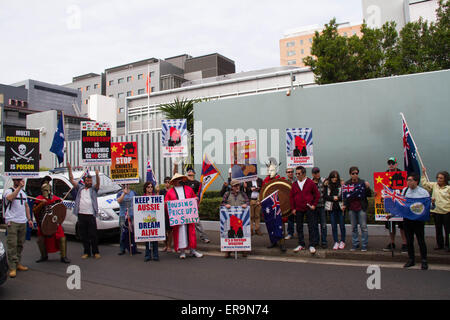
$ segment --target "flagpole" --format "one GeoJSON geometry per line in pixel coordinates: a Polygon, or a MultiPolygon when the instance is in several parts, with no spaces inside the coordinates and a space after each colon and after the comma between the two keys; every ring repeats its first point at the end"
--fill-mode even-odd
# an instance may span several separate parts
{"type": "MultiPolygon", "coordinates": [[[[411,130],[407,123],[403,113],[401,111],[400,114],[401,115],[403,120],[408,128],[410,136],[415,148],[421,164],[421,165],[423,169],[424,165],[420,154],[416,144],[413,138],[411,130]]],[[[429,179],[426,172],[425,171],[425,176],[427,180],[428,182],[429,180],[429,179]]]]}
{"type": "Polygon", "coordinates": [[[150,75],[150,69],[148,64],[147,80],[146,78],[147,84],[147,101],[148,119],[148,131],[150,131],[150,107],[149,103],[150,89],[149,79],[150,75]]]}

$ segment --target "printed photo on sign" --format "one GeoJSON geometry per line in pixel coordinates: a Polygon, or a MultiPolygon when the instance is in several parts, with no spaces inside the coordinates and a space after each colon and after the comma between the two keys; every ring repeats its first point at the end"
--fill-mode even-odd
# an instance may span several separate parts
{"type": "Polygon", "coordinates": [[[257,179],[257,159],[256,140],[249,140],[245,141],[235,142],[230,143],[231,168],[232,176],[232,180],[237,180],[241,182],[252,181],[257,179]]]}
{"type": "Polygon", "coordinates": [[[188,157],[188,146],[187,127],[187,123],[186,119],[175,119],[171,120],[161,120],[161,140],[163,157],[188,157]]]}
{"type": "Polygon", "coordinates": [[[222,207],[220,209],[220,225],[221,247],[221,251],[251,251],[251,239],[250,216],[250,212],[248,207],[245,209],[239,206],[233,206],[229,209],[222,207]]]}
{"type": "Polygon", "coordinates": [[[167,206],[170,224],[170,226],[182,225],[187,224],[196,223],[200,222],[197,203],[196,198],[181,200],[167,201],[167,206]]]}
{"type": "Polygon", "coordinates": [[[166,239],[165,230],[164,197],[158,195],[156,196],[142,196],[133,198],[135,241],[136,242],[161,241],[166,239]]]}
{"type": "Polygon", "coordinates": [[[6,128],[5,133],[5,167],[4,169],[5,175],[15,178],[39,177],[39,162],[40,158],[39,141],[39,130],[17,129],[6,128]]]}
{"type": "Polygon", "coordinates": [[[111,165],[111,126],[109,122],[81,122],[81,162],[81,166],[104,165],[111,165]]]}
{"type": "Polygon", "coordinates": [[[404,189],[407,185],[407,171],[398,171],[396,172],[376,172],[373,174],[374,180],[374,190],[376,195],[374,199],[375,211],[375,221],[403,221],[403,218],[394,216],[389,212],[385,210],[384,201],[382,197],[382,194],[385,186],[389,188],[398,192],[404,189]],[[391,219],[387,219],[388,216],[391,219]]]}
{"type": "Polygon", "coordinates": [[[292,168],[299,166],[310,167],[314,167],[313,147],[312,130],[311,128],[293,128],[291,129],[286,129],[286,147],[287,167],[292,168]]]}
{"type": "Polygon", "coordinates": [[[111,171],[111,179],[116,182],[121,183],[128,184],[139,183],[139,167],[138,156],[137,143],[133,141],[134,142],[117,142],[111,144],[111,154],[112,158],[111,171]]]}

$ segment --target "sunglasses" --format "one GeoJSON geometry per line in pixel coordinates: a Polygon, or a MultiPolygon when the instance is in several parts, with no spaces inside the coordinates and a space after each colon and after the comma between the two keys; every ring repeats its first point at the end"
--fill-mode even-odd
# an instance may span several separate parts
{"type": "Polygon", "coordinates": [[[287,174],[293,173],[293,171],[286,171],[287,174]]]}
{"type": "Polygon", "coordinates": [[[358,175],[360,173],[358,172],[352,172],[351,175],[358,175]]]}

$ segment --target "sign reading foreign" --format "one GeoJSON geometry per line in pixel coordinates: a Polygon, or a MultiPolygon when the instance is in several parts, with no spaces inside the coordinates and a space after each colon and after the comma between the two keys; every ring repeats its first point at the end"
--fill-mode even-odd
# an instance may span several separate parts
{"type": "Polygon", "coordinates": [[[248,140],[246,141],[234,142],[230,143],[231,169],[232,174],[232,178],[241,182],[257,180],[257,159],[256,140],[248,140]]]}
{"type": "Polygon", "coordinates": [[[87,122],[81,122],[81,145],[82,149],[81,156],[82,156],[81,163],[82,166],[105,165],[111,165],[111,126],[109,122],[95,122],[89,121],[87,122]]]}
{"type": "Polygon", "coordinates": [[[39,162],[40,158],[39,147],[39,130],[19,129],[6,128],[5,133],[5,175],[14,178],[39,177],[39,162]]]}
{"type": "Polygon", "coordinates": [[[188,155],[187,119],[174,119],[172,120],[161,120],[161,127],[162,125],[161,135],[162,153],[164,158],[177,157],[187,157],[188,155]]]}
{"type": "Polygon", "coordinates": [[[286,129],[286,141],[287,163],[287,168],[294,168],[298,166],[309,167],[314,167],[313,146],[312,132],[312,128],[293,128],[289,129],[286,129]]]}
{"type": "Polygon", "coordinates": [[[245,208],[245,209],[239,206],[232,206],[229,210],[224,206],[220,208],[220,219],[221,251],[251,251],[251,237],[250,218],[249,207],[245,208]]]}
{"type": "Polygon", "coordinates": [[[111,144],[111,154],[112,158],[111,169],[111,179],[116,182],[128,184],[139,183],[139,167],[137,146],[137,142],[117,142],[111,144]]]}
{"type": "Polygon", "coordinates": [[[198,211],[197,202],[195,198],[191,198],[189,199],[181,200],[167,201],[167,205],[170,224],[170,226],[182,225],[187,224],[196,223],[200,222],[198,211]]]}
{"type": "Polygon", "coordinates": [[[403,221],[402,217],[396,217],[391,215],[391,213],[386,211],[382,195],[385,186],[395,191],[392,192],[399,192],[407,186],[407,171],[398,171],[394,172],[376,172],[373,174],[374,178],[374,190],[376,194],[374,199],[375,209],[375,221],[403,221]]]}
{"type": "Polygon", "coordinates": [[[135,242],[162,241],[166,239],[165,232],[164,196],[157,195],[155,196],[142,196],[133,198],[135,242]]]}

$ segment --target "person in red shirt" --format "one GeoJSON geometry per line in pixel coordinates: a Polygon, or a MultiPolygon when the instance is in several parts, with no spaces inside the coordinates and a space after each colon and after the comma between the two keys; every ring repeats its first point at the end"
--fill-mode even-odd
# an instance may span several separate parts
{"type": "Polygon", "coordinates": [[[306,177],[306,169],[302,166],[296,167],[296,173],[297,181],[293,183],[290,195],[290,203],[293,215],[295,215],[296,219],[298,238],[298,246],[293,250],[296,252],[305,249],[305,245],[303,227],[304,216],[306,215],[307,219],[309,234],[309,250],[311,254],[315,254],[316,250],[315,248],[318,244],[318,234],[315,210],[319,200],[320,196],[317,186],[312,180],[306,177]]]}

